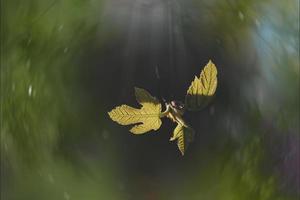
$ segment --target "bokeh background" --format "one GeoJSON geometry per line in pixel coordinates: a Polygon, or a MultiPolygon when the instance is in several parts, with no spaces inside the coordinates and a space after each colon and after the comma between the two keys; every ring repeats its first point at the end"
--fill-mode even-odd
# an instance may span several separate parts
{"type": "Polygon", "coordinates": [[[299,0],[293,0],[80,0],[2,0],[1,6],[1,199],[8,200],[205,200],[297,200],[300,194],[300,180],[299,97],[299,0]],[[134,96],[133,86],[144,88],[159,99],[174,100],[183,100],[187,89],[194,76],[198,75],[210,58],[217,65],[219,82],[215,98],[206,109],[196,113],[186,113],[186,117],[196,132],[195,140],[189,147],[185,156],[181,156],[175,143],[168,142],[175,125],[166,119],[158,131],[138,136],[129,133],[129,127],[120,126],[109,119],[107,112],[117,105],[126,104],[137,106],[134,96]]]}

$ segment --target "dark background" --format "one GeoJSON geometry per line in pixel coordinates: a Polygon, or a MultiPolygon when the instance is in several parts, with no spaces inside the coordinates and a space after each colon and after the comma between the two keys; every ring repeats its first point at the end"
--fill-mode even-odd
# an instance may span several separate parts
{"type": "Polygon", "coordinates": [[[299,1],[293,0],[282,1],[272,0],[216,0],[210,1],[180,0],[63,0],[23,1],[22,0],[1,1],[1,199],[69,199],[157,199],[242,200],[299,199],[299,143],[299,1]],[[120,126],[109,119],[107,112],[118,105],[125,104],[138,107],[134,95],[134,86],[143,88],[160,99],[183,101],[188,87],[195,76],[199,74],[210,58],[218,68],[218,86],[214,100],[202,112],[186,113],[185,117],[197,133],[183,158],[174,143],[168,142],[176,124],[164,119],[160,130],[138,136],[131,134],[128,127],[120,126]]]}

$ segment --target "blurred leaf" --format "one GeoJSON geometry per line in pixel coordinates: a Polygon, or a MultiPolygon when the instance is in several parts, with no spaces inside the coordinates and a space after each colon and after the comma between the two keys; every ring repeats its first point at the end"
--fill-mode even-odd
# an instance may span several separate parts
{"type": "Polygon", "coordinates": [[[111,119],[116,122],[122,125],[138,124],[130,129],[130,132],[137,134],[142,134],[151,130],[158,130],[162,123],[160,119],[161,109],[161,105],[157,99],[149,94],[146,90],[139,88],[135,88],[135,93],[137,101],[143,106],[140,109],[134,108],[126,105],[122,105],[117,107],[108,113],[111,119]]]}
{"type": "Polygon", "coordinates": [[[177,145],[182,155],[184,155],[185,152],[187,148],[189,143],[192,142],[194,135],[194,130],[192,128],[188,127],[186,127],[178,123],[178,124],[175,129],[173,133],[173,135],[170,139],[170,141],[173,141],[177,139],[177,145]]]}
{"type": "Polygon", "coordinates": [[[214,94],[216,90],[217,84],[217,69],[213,62],[209,61],[202,71],[199,78],[196,75],[194,80],[191,84],[187,92],[185,99],[186,108],[189,110],[196,111],[200,110],[206,106],[209,102],[214,94]]]}

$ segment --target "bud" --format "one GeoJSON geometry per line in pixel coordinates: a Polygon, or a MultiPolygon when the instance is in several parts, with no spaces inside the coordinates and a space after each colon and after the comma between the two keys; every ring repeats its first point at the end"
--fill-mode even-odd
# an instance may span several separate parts
{"type": "Polygon", "coordinates": [[[182,115],[184,114],[185,108],[183,103],[179,101],[174,101],[174,100],[170,102],[172,109],[177,113],[181,115],[182,115]]]}

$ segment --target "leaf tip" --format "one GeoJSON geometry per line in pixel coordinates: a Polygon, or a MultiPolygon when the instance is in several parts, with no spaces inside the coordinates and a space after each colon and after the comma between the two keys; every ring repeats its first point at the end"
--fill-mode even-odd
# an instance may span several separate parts
{"type": "Polygon", "coordinates": [[[135,93],[136,92],[139,90],[141,90],[141,88],[135,86],[134,89],[135,93]]]}
{"type": "Polygon", "coordinates": [[[213,70],[217,72],[217,69],[215,63],[214,65],[214,61],[213,63],[211,59],[209,59],[209,61],[206,66],[208,66],[212,68],[213,70]]]}
{"type": "Polygon", "coordinates": [[[184,150],[180,150],[182,156],[184,156],[184,150]]]}
{"type": "Polygon", "coordinates": [[[110,118],[112,118],[112,115],[111,117],[113,110],[112,110],[108,112],[107,113],[110,118]]]}

